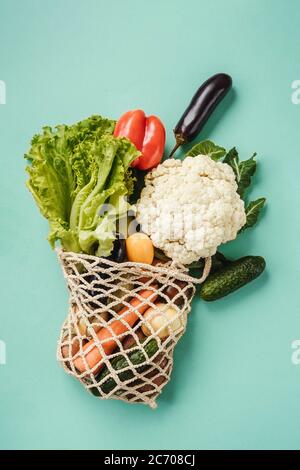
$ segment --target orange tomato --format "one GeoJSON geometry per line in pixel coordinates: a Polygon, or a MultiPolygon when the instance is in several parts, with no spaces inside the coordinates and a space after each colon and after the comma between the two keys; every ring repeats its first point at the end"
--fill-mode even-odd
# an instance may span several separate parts
{"type": "Polygon", "coordinates": [[[142,233],[134,233],[126,239],[126,248],[127,256],[129,261],[148,264],[152,264],[154,257],[154,247],[152,242],[150,238],[146,234],[142,233]]]}

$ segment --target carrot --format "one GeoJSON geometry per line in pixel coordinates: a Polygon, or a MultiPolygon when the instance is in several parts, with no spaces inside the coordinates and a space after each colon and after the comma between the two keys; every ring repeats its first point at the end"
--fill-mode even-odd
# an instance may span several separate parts
{"type": "MultiPolygon", "coordinates": [[[[110,328],[104,327],[96,334],[101,343],[104,351],[107,355],[111,354],[117,346],[117,342],[115,341],[114,336],[118,336],[125,332],[136,323],[139,318],[137,312],[142,314],[150,307],[147,303],[137,298],[133,298],[129,303],[135,310],[132,309],[126,306],[118,312],[118,316],[123,315],[122,321],[117,319],[110,323],[110,328]]],[[[90,340],[83,348],[83,352],[90,349],[90,351],[83,355],[90,369],[94,368],[99,363],[98,367],[93,372],[95,375],[104,366],[100,362],[103,358],[96,344],[91,350],[91,346],[96,343],[94,340],[90,340]]],[[[158,296],[153,290],[144,290],[139,292],[139,296],[146,300],[152,297],[150,301],[154,302],[158,296]]],[[[82,356],[75,359],[74,362],[75,367],[81,372],[86,371],[86,366],[82,356]]]]}

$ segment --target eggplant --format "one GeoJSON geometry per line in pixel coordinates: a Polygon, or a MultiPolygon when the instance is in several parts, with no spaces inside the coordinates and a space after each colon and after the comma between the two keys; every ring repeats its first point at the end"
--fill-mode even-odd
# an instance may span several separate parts
{"type": "Polygon", "coordinates": [[[220,73],[211,77],[202,84],[193,97],[190,103],[174,129],[174,132],[176,143],[169,157],[170,158],[180,146],[187,142],[191,142],[199,133],[216,107],[229,91],[232,86],[232,79],[228,74],[220,73]]]}
{"type": "MultiPolygon", "coordinates": [[[[108,275],[102,272],[94,275],[92,274],[85,277],[86,282],[93,285],[88,288],[82,287],[88,293],[89,297],[96,297],[102,294],[104,294],[108,287],[103,285],[103,281],[108,280],[108,275]]],[[[99,308],[99,304],[89,299],[86,304],[92,309],[96,309],[99,308]]],[[[102,295],[100,301],[102,304],[106,304],[107,300],[106,296],[102,295]]],[[[99,264],[100,268],[104,268],[107,266],[104,264],[99,264]]]]}
{"type": "Polygon", "coordinates": [[[125,239],[121,238],[117,238],[114,243],[113,250],[111,254],[108,258],[109,260],[114,261],[118,263],[123,263],[126,259],[126,243],[125,239]]]}

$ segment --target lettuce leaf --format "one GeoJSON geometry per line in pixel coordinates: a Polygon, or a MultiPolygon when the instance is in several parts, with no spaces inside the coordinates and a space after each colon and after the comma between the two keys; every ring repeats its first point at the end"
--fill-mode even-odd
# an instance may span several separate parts
{"type": "Polygon", "coordinates": [[[44,127],[43,132],[32,139],[31,148],[25,156],[28,162],[26,169],[29,178],[26,184],[33,196],[43,216],[48,219],[50,228],[48,239],[53,248],[58,240],[64,249],[70,251],[91,253],[108,254],[112,248],[115,237],[115,228],[118,217],[126,212],[129,207],[126,198],[133,190],[133,179],[129,167],[132,161],[140,155],[136,148],[126,139],[112,137],[115,121],[105,119],[100,116],[93,116],[70,126],[60,125],[53,129],[49,127],[44,127]]]}
{"type": "Polygon", "coordinates": [[[74,203],[78,216],[78,220],[73,227],[78,225],[79,237],[79,242],[83,251],[87,253],[93,253],[96,245],[96,251],[99,256],[107,256],[112,249],[115,236],[112,235],[116,228],[116,222],[130,207],[127,201],[129,194],[128,184],[131,189],[132,185],[128,183],[130,178],[128,174],[130,165],[135,158],[140,154],[132,144],[126,139],[119,138],[117,139],[111,136],[101,138],[94,147],[91,155],[93,156],[95,164],[95,168],[90,181],[78,194],[74,203]],[[104,240],[103,234],[106,229],[107,235],[107,240],[104,240]]]}

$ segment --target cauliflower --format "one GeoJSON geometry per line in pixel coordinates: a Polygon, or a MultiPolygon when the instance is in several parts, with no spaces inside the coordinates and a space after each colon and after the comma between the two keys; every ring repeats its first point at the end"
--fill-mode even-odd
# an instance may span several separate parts
{"type": "Polygon", "coordinates": [[[220,244],[236,238],[238,232],[246,222],[246,217],[244,204],[237,192],[237,186],[234,173],[230,166],[224,163],[214,161],[210,157],[203,155],[192,157],[186,157],[183,161],[172,159],[167,160],[147,174],[145,181],[146,185],[137,204],[137,221],[141,224],[142,230],[150,236],[155,247],[161,249],[168,257],[177,262],[185,264],[189,264],[203,257],[213,256],[220,244]]]}

